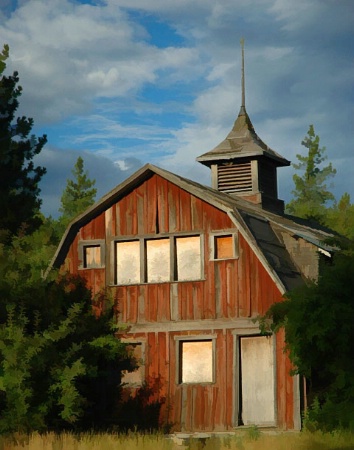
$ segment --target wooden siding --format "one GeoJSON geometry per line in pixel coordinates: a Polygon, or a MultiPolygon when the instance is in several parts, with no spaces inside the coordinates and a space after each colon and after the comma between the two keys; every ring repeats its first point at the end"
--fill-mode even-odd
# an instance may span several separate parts
{"type": "MultiPolygon", "coordinates": [[[[235,426],[235,380],[238,375],[233,363],[236,353],[232,321],[245,320],[264,314],[271,304],[282,299],[281,294],[268,273],[242,235],[238,234],[238,258],[213,261],[211,257],[211,234],[219,231],[238,232],[227,214],[155,174],[89,223],[80,229],[70,248],[64,267],[72,273],[82,273],[95,295],[108,283],[115,299],[119,321],[141,329],[126,336],[146,342],[145,367],[146,380],[155,387],[152,400],[167,399],[161,411],[161,420],[175,424],[175,429],[194,430],[226,430],[235,426]],[[176,233],[196,233],[202,235],[203,261],[202,279],[194,281],[180,281],[119,286],[112,284],[115,257],[113,243],[115,238],[156,237],[176,233]],[[216,335],[216,374],[215,383],[201,384],[180,384],[176,378],[177,368],[177,354],[176,337],[186,335],[197,337],[199,333],[216,335]],[[79,240],[105,239],[105,268],[79,269],[79,240]],[[194,323],[201,327],[206,321],[214,325],[208,330],[199,331],[195,327],[190,330],[183,329],[183,323],[194,323]]],[[[293,428],[293,379],[289,376],[290,364],[283,350],[284,336],[278,335],[276,340],[277,406],[277,424],[283,428],[293,428]]]]}

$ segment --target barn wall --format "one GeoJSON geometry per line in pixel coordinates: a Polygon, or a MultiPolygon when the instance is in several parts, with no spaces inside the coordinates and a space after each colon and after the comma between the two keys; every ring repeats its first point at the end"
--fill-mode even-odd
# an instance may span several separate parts
{"type": "MultiPolygon", "coordinates": [[[[203,201],[157,175],[154,175],[80,230],[69,251],[65,266],[73,273],[80,273],[85,276],[94,294],[108,283],[115,298],[119,322],[132,325],[131,338],[144,338],[146,345],[145,363],[147,380],[155,387],[155,399],[166,398],[167,402],[161,411],[161,420],[176,424],[176,429],[195,430],[220,430],[232,428],[235,424],[235,369],[233,361],[235,356],[234,329],[230,326],[225,328],[224,323],[241,319],[249,319],[265,313],[271,304],[281,300],[281,294],[266,270],[244,238],[239,233],[237,242],[238,257],[233,259],[211,260],[210,233],[222,230],[237,230],[226,213],[203,201]],[[203,272],[201,280],[176,282],[148,283],[120,286],[112,285],[114,261],[113,247],[112,243],[116,237],[153,237],[168,233],[192,232],[199,233],[203,239],[203,272]],[[186,334],[190,335],[211,334],[216,336],[216,373],[215,384],[180,384],[176,378],[176,336],[186,334]],[[97,269],[78,269],[80,265],[78,249],[80,241],[104,239],[106,244],[105,267],[97,269]],[[204,326],[198,331],[196,324],[211,323],[210,328],[204,326]]],[[[293,393],[288,361],[281,347],[284,337],[277,337],[277,399],[278,425],[284,428],[292,428],[293,393]]]]}

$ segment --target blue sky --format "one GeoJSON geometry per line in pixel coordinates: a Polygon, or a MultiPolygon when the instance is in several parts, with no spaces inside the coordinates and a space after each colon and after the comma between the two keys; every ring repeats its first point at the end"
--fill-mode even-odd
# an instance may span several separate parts
{"type": "MultiPolygon", "coordinates": [[[[23,89],[19,113],[34,118],[36,135],[47,133],[48,143],[36,161],[48,169],[41,183],[44,214],[57,216],[60,196],[78,156],[82,156],[91,178],[95,178],[99,198],[144,164],[149,162],[208,185],[210,177],[208,169],[195,162],[196,157],[212,148],[225,138],[237,115],[241,102],[240,63],[240,38],[245,37],[246,81],[246,107],[257,133],[272,148],[295,163],[297,154],[306,150],[300,145],[311,123],[327,150],[328,159],[337,170],[332,189],[338,199],[346,191],[354,202],[354,9],[352,0],[185,0],[0,0],[0,37],[10,48],[7,73],[17,69],[23,89]]],[[[293,168],[279,169],[279,197],[287,201],[291,198],[293,168]]]]}

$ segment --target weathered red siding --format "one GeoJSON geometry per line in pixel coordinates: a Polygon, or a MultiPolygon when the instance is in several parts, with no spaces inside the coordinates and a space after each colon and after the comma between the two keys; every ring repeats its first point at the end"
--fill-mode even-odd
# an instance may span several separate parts
{"type": "MultiPolygon", "coordinates": [[[[103,213],[81,228],[69,251],[65,265],[73,273],[80,272],[87,280],[94,293],[99,292],[111,278],[113,259],[111,241],[116,236],[140,236],[179,232],[199,232],[203,236],[204,256],[204,270],[203,279],[198,281],[170,282],[110,287],[116,299],[119,319],[122,323],[139,325],[156,324],[156,328],[149,331],[132,334],[134,338],[144,338],[146,342],[145,364],[147,380],[158,380],[159,387],[154,396],[158,399],[164,397],[170,406],[163,409],[161,419],[175,424],[176,429],[195,430],[222,430],[234,427],[233,404],[235,377],[233,362],[236,349],[232,329],[222,328],[219,323],[240,318],[251,318],[265,313],[271,304],[281,300],[281,295],[274,282],[246,240],[239,233],[238,240],[239,258],[216,261],[210,260],[210,232],[236,228],[226,213],[220,210],[155,174],[103,213]],[[176,375],[177,346],[175,336],[185,335],[216,334],[216,364],[217,370],[215,384],[179,384],[176,375]],[[106,239],[106,268],[79,270],[78,241],[92,239],[106,239]],[[202,324],[204,320],[215,320],[215,328],[207,330],[176,331],[168,328],[168,324],[189,321],[202,324]]],[[[284,335],[277,334],[277,403],[278,425],[284,428],[293,428],[293,381],[289,374],[290,367],[288,358],[283,353],[284,335]]]]}

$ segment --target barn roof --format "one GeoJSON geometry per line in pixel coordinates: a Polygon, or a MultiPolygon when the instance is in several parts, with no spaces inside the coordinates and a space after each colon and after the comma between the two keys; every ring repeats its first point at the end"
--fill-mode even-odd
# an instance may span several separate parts
{"type": "Polygon", "coordinates": [[[88,223],[145,181],[156,174],[202,200],[227,213],[237,229],[249,243],[268,272],[283,293],[304,282],[302,276],[292,260],[281,238],[281,233],[286,233],[303,239],[326,251],[331,250],[324,241],[333,235],[330,232],[310,225],[305,221],[286,215],[280,215],[264,210],[259,206],[251,203],[241,198],[234,197],[180,176],[150,164],[148,163],[104,196],[100,200],[71,222],[67,228],[64,234],[47,272],[53,267],[57,268],[62,265],[72,242],[80,228],[88,223]]]}

